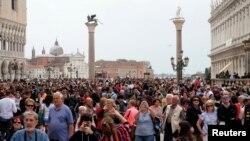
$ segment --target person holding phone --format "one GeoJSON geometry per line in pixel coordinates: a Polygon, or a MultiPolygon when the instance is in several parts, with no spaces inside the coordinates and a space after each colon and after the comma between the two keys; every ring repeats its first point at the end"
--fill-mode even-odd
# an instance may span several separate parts
{"type": "Polygon", "coordinates": [[[138,112],[135,116],[136,123],[135,136],[135,140],[138,141],[153,141],[154,139],[155,130],[154,129],[153,119],[155,118],[156,114],[150,109],[148,104],[147,101],[142,101],[139,107],[139,111],[138,112]]]}
{"type": "Polygon", "coordinates": [[[81,116],[79,124],[77,125],[79,128],[79,130],[72,135],[69,140],[70,141],[98,141],[99,135],[96,128],[92,125],[92,118],[91,114],[87,113],[83,113],[83,115],[81,116]]]}

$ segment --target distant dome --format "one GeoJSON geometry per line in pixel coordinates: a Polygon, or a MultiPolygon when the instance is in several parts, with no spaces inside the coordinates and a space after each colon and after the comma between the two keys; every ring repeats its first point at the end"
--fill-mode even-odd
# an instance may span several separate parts
{"type": "Polygon", "coordinates": [[[50,50],[50,54],[56,56],[64,54],[63,53],[63,48],[59,46],[58,41],[56,40],[54,45],[50,50]]]}

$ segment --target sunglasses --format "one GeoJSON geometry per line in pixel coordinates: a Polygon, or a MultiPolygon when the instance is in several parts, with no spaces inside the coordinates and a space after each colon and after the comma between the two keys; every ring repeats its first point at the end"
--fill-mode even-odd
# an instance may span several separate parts
{"type": "Polygon", "coordinates": [[[205,107],[213,107],[213,105],[208,105],[205,107]]]}
{"type": "Polygon", "coordinates": [[[21,122],[12,122],[15,123],[21,124],[21,122]]]}
{"type": "Polygon", "coordinates": [[[25,105],[28,107],[34,107],[34,105],[25,105]]]}
{"type": "Polygon", "coordinates": [[[199,99],[193,99],[193,101],[199,101],[199,99]]]}
{"type": "Polygon", "coordinates": [[[222,99],[229,99],[231,97],[227,96],[223,96],[222,99]]]}

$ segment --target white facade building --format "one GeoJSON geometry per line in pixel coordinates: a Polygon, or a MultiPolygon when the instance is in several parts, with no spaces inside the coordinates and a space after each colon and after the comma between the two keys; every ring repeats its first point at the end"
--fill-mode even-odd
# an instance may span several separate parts
{"type": "Polygon", "coordinates": [[[18,80],[25,77],[24,62],[25,64],[24,52],[24,48],[26,41],[26,27],[27,23],[26,12],[26,0],[0,0],[0,78],[1,80],[5,80],[9,79],[12,80],[16,79],[18,80]]]}
{"type": "Polygon", "coordinates": [[[26,63],[27,72],[26,77],[29,79],[37,78],[41,79],[56,78],[88,78],[88,65],[85,61],[85,56],[79,52],[79,50],[74,54],[63,54],[63,48],[59,46],[59,44],[57,40],[56,40],[54,45],[50,50],[50,54],[46,54],[44,47],[41,55],[35,55],[35,50],[33,47],[32,54],[32,58],[27,60],[26,63]]]}
{"type": "Polygon", "coordinates": [[[228,70],[230,74],[234,73],[238,73],[239,76],[242,76],[250,71],[247,67],[250,62],[247,57],[249,53],[246,51],[246,47],[243,42],[250,39],[250,0],[212,0],[211,7],[211,16],[209,22],[211,26],[211,54],[209,55],[211,58],[211,78],[216,78],[216,75],[223,71],[228,70]]]}

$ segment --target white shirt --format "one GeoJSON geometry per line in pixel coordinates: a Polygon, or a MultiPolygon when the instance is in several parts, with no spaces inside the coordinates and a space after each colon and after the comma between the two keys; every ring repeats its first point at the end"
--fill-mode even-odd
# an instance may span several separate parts
{"type": "Polygon", "coordinates": [[[42,108],[44,111],[43,115],[44,113],[44,118],[48,118],[49,116],[49,112],[50,108],[54,106],[55,105],[51,103],[48,108],[44,102],[42,105],[42,108]]]}
{"type": "Polygon", "coordinates": [[[213,93],[210,89],[207,93],[207,91],[203,94],[209,97],[214,94],[213,93]]]}
{"type": "Polygon", "coordinates": [[[6,97],[0,100],[0,117],[4,118],[5,119],[11,119],[13,117],[13,113],[16,113],[17,112],[17,108],[14,100],[8,97],[6,97]]]}

